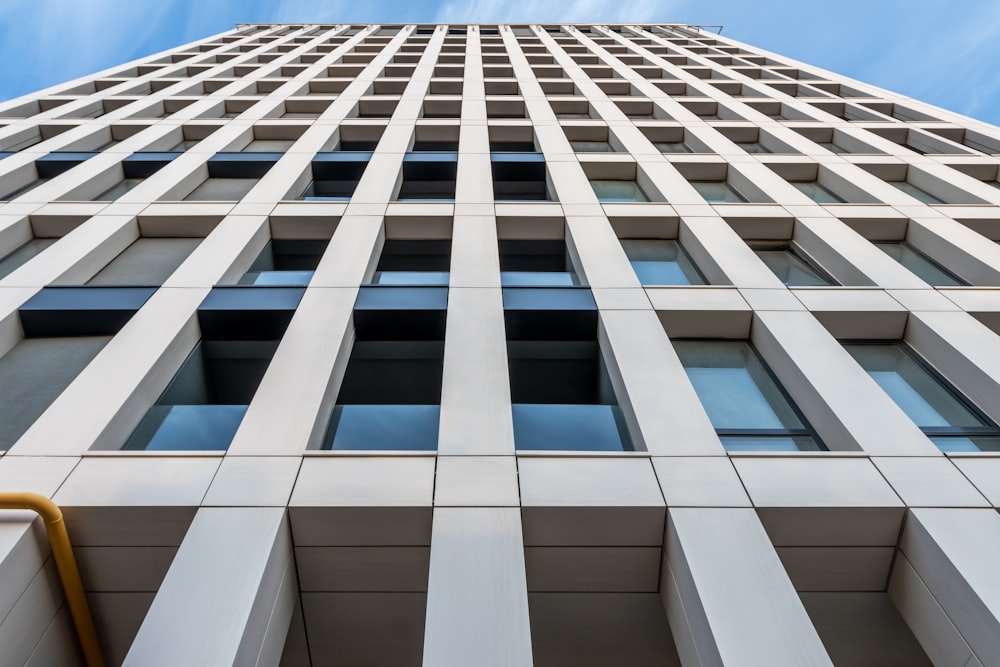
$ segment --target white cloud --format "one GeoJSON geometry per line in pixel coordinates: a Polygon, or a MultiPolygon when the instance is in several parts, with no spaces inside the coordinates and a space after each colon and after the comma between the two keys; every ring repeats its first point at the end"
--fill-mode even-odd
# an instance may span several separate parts
{"type": "Polygon", "coordinates": [[[633,22],[638,23],[669,19],[669,12],[681,2],[668,0],[619,0],[612,2],[605,0],[445,0],[434,19],[439,22],[468,22],[472,23],[491,22],[505,23],[518,22],[551,22],[555,23],[600,22],[633,22]]]}

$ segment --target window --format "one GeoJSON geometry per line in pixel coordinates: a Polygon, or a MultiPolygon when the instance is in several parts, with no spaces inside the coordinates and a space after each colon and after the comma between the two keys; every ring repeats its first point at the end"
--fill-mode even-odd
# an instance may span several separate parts
{"type": "Polygon", "coordinates": [[[935,372],[907,346],[901,343],[877,344],[862,344],[850,343],[843,346],[870,376],[941,450],[947,452],[978,451],[1000,451],[1000,429],[977,410],[954,388],[935,372]]]}
{"type": "Polygon", "coordinates": [[[501,280],[502,286],[571,286],[579,284],[564,241],[560,239],[556,240],[504,240],[499,240],[501,280]]]}
{"type": "Polygon", "coordinates": [[[736,142],[738,146],[748,153],[774,153],[760,142],[736,142]]]}
{"type": "Polygon", "coordinates": [[[725,448],[729,451],[812,451],[825,449],[793,404],[780,387],[754,349],[747,342],[682,340],[673,342],[675,349],[698,396],[725,448]]]}
{"type": "Polygon", "coordinates": [[[0,280],[16,270],[54,243],[58,239],[34,239],[22,245],[10,253],[0,259],[0,280]]]}
{"type": "Polygon", "coordinates": [[[796,253],[788,243],[778,242],[751,241],[747,242],[757,255],[786,286],[824,286],[836,284],[835,282],[796,253]]]}
{"type": "Polygon", "coordinates": [[[844,203],[847,201],[842,198],[821,184],[815,181],[809,181],[807,182],[791,182],[792,185],[815,202],[822,204],[829,204],[844,203]]]}
{"type": "Polygon", "coordinates": [[[704,280],[696,267],[677,241],[657,239],[624,239],[621,243],[640,282],[644,285],[674,285],[705,284],[704,280]]]}
{"type": "Polygon", "coordinates": [[[257,183],[257,179],[239,178],[216,178],[210,177],[202,183],[183,199],[187,201],[234,201],[242,199],[257,183]]]}
{"type": "Polygon", "coordinates": [[[308,285],[327,245],[329,240],[295,239],[272,239],[265,246],[244,276],[239,280],[240,285],[304,286],[308,285]]]}
{"type": "Polygon", "coordinates": [[[503,295],[515,446],[519,450],[626,451],[634,449],[614,393],[597,339],[597,309],[590,291],[584,288],[504,288],[503,295]]]}
{"type": "Polygon", "coordinates": [[[162,450],[215,451],[228,449],[259,386],[282,336],[305,290],[297,287],[248,287],[227,286],[213,288],[198,308],[198,321],[202,337],[163,392],[149,409],[124,445],[124,450],[162,450]]]}
{"type": "Polygon", "coordinates": [[[133,189],[145,179],[137,178],[128,178],[121,181],[107,190],[95,197],[93,201],[112,201],[116,200],[122,195],[133,189]]]}
{"type": "Polygon", "coordinates": [[[654,142],[654,146],[662,153],[694,153],[693,149],[687,144],[682,141],[673,141],[669,142],[654,142]]]}
{"type": "Polygon", "coordinates": [[[817,142],[819,146],[820,146],[834,153],[841,154],[848,154],[852,152],[832,142],[817,142]]]}
{"type": "Polygon", "coordinates": [[[435,450],[437,446],[440,411],[441,378],[443,370],[443,343],[436,341],[357,341],[354,345],[324,442],[323,449],[348,450],[435,450]]]}
{"type": "Polygon", "coordinates": [[[570,141],[571,146],[575,152],[613,152],[610,143],[606,141],[570,141]]]}
{"type": "Polygon", "coordinates": [[[339,450],[433,450],[437,448],[443,366],[444,342],[448,288],[377,285],[362,287],[355,305],[354,317],[356,337],[324,441],[323,448],[339,450]]]}
{"type": "Polygon", "coordinates": [[[451,240],[406,240],[390,239],[385,241],[377,267],[372,280],[372,284],[385,285],[449,285],[450,256],[451,240]]]}
{"type": "Polygon", "coordinates": [[[945,204],[946,202],[926,191],[906,181],[888,181],[888,183],[894,186],[901,191],[920,201],[925,204],[932,205],[945,204]]]}
{"type": "Polygon", "coordinates": [[[874,244],[899,263],[930,285],[935,286],[961,286],[967,284],[905,242],[879,242],[874,244]]]}
{"type": "Polygon", "coordinates": [[[127,450],[226,450],[235,435],[277,345],[277,341],[213,341],[200,341],[164,392],[146,414],[123,448],[127,450]]]}
{"type": "Polygon", "coordinates": [[[402,168],[402,182],[398,196],[398,200],[454,201],[457,172],[457,154],[409,152],[405,155],[402,168]]]}
{"type": "Polygon", "coordinates": [[[0,201],[12,200],[27,193],[50,180],[47,178],[39,178],[27,184],[12,191],[10,191],[3,195],[0,195],[0,201]]]}
{"type": "Polygon", "coordinates": [[[651,201],[635,181],[613,180],[591,180],[591,185],[600,202],[610,203],[633,202],[647,202],[651,201]]]}
{"type": "Polygon", "coordinates": [[[708,204],[729,203],[743,203],[749,201],[727,181],[692,181],[691,184],[706,201],[708,204]]]}

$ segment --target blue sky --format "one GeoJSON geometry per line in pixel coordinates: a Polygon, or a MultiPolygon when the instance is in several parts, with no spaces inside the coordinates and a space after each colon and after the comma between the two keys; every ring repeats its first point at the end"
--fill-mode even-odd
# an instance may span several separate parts
{"type": "Polygon", "coordinates": [[[8,99],[232,28],[237,22],[510,22],[663,21],[725,25],[723,35],[1000,125],[1000,0],[639,0],[0,0],[0,100],[8,99]]]}

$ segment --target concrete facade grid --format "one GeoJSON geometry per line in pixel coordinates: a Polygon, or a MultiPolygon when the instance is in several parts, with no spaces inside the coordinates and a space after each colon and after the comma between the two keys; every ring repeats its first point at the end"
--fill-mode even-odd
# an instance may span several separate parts
{"type": "MultiPolygon", "coordinates": [[[[993,556],[1000,547],[1000,453],[943,451],[845,350],[844,341],[902,342],[963,396],[985,425],[1000,424],[1000,129],[707,31],[679,24],[571,25],[248,25],[0,105],[0,382],[1,490],[40,492],[62,506],[108,665],[606,666],[1000,666],[1000,580],[993,556]],[[499,246],[512,241],[564,242],[570,264],[596,306],[594,344],[630,442],[626,451],[526,450],[516,444],[509,330],[499,246]],[[325,449],[328,426],[361,334],[357,306],[373,281],[387,242],[442,241],[451,244],[443,338],[437,447],[423,451],[325,449]],[[269,241],[330,241],[274,339],[263,374],[226,450],[124,450],[130,437],[209,335],[203,305],[243,279],[269,241]],[[825,451],[727,451],[677,353],[686,340],[749,341],[825,451]],[[92,337],[86,358],[57,356],[36,331],[87,307],[81,287],[147,290],[124,323],[92,337]],[[621,241],[642,239],[677,240],[704,278],[705,285],[643,285],[621,241]],[[505,200],[494,182],[494,145],[531,143],[544,161],[546,201],[505,200]],[[422,201],[406,197],[405,168],[416,141],[456,145],[454,196],[422,201]],[[315,159],[353,143],[370,147],[350,197],[309,200],[315,159]],[[753,248],[789,248],[832,280],[830,285],[788,286],[753,248]],[[875,244],[901,242],[947,272],[953,285],[931,285],[875,244]],[[278,152],[255,178],[219,176],[218,155],[278,152]],[[636,185],[649,202],[606,202],[590,184],[597,180],[636,185]],[[129,157],[177,151],[151,174],[129,178],[129,157]],[[713,202],[701,194],[702,183],[727,183],[746,201],[713,202]],[[818,183],[841,200],[817,201],[795,184],[818,183]],[[39,241],[44,248],[7,272],[3,262],[39,241]],[[34,303],[70,298],[29,320],[34,303]],[[579,151],[571,142],[607,142],[607,150],[579,151]],[[122,284],[138,272],[156,279],[122,284]]],[[[0,664],[37,666],[83,664],[43,531],[30,513],[0,510],[0,664]]]]}

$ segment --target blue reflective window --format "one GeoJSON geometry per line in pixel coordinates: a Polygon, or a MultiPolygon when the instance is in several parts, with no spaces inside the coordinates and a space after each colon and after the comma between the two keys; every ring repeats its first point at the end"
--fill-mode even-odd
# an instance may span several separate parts
{"type": "Polygon", "coordinates": [[[323,444],[325,449],[348,450],[433,450],[437,447],[444,345],[442,341],[386,340],[375,341],[358,339],[354,344],[323,444]]]}
{"type": "Polygon", "coordinates": [[[735,450],[815,450],[823,448],[764,364],[748,343],[740,341],[674,341],[674,347],[703,406],[724,445],[735,450]]]}
{"type": "Polygon", "coordinates": [[[512,404],[513,424],[516,447],[520,450],[612,451],[632,450],[631,442],[619,407],[614,405],[556,404],[512,404]]]}
{"type": "Polygon", "coordinates": [[[575,273],[569,272],[546,272],[506,271],[501,273],[501,284],[505,287],[512,287],[575,286],[580,284],[575,273]]]}
{"type": "Polygon", "coordinates": [[[449,272],[415,271],[376,271],[372,280],[372,284],[383,285],[448,286],[450,277],[449,272]]]}
{"type": "Polygon", "coordinates": [[[337,405],[334,410],[324,448],[338,450],[435,450],[437,446],[440,414],[440,405],[337,405]]]}
{"type": "Polygon", "coordinates": [[[385,285],[448,286],[449,280],[451,241],[446,239],[429,239],[415,240],[387,239],[384,243],[377,267],[371,284],[385,285]]]}
{"type": "Polygon", "coordinates": [[[515,447],[520,450],[612,451],[626,451],[634,448],[615,395],[597,341],[591,340],[508,340],[508,353],[515,447]]]}
{"type": "Polygon", "coordinates": [[[156,405],[151,408],[137,430],[138,437],[130,440],[125,449],[165,450],[172,451],[181,450],[200,451],[225,450],[237,431],[248,406],[244,405],[156,405]],[[153,432],[143,447],[139,446],[147,429],[153,432]]]}
{"type": "Polygon", "coordinates": [[[944,451],[995,451],[1000,449],[1000,429],[977,410],[949,384],[920,361],[908,347],[898,343],[886,344],[845,344],[845,348],[869,375],[917,425],[944,451]]]}
{"type": "Polygon", "coordinates": [[[167,388],[148,411],[123,447],[127,450],[159,450],[206,451],[227,449],[237,431],[249,404],[264,374],[277,345],[277,341],[202,341],[195,348],[173,378],[167,388]]]}
{"type": "Polygon", "coordinates": [[[704,284],[704,280],[691,260],[677,241],[660,239],[624,239],[621,243],[638,278],[643,285],[675,285],[704,284]]]}

